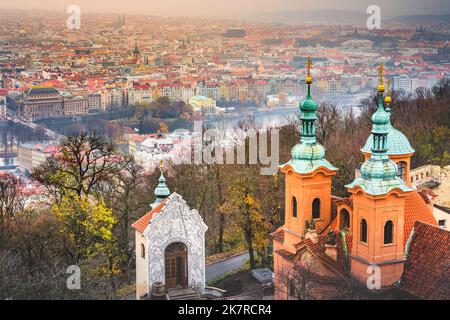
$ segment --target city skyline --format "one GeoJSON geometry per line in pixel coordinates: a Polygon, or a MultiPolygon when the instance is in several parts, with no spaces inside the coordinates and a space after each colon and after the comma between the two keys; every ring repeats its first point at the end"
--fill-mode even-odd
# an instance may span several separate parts
{"type": "MultiPolygon", "coordinates": [[[[134,14],[169,16],[187,16],[235,18],[239,18],[279,11],[296,11],[303,12],[321,10],[336,10],[360,12],[365,12],[368,6],[374,4],[368,0],[359,1],[355,0],[343,0],[338,2],[329,0],[322,1],[318,3],[305,1],[281,0],[274,3],[268,0],[248,0],[242,3],[235,0],[226,1],[194,0],[185,1],[177,0],[170,0],[163,3],[152,0],[148,1],[142,0],[130,0],[125,3],[117,1],[91,1],[83,0],[73,1],[65,0],[61,1],[51,0],[45,0],[37,2],[29,0],[19,0],[12,3],[6,3],[0,4],[0,9],[42,10],[65,11],[68,6],[73,4],[88,12],[134,14]]],[[[450,14],[450,6],[446,0],[433,0],[426,2],[415,0],[405,0],[393,2],[385,0],[380,0],[375,4],[381,7],[382,13],[382,18],[391,18],[397,16],[424,14],[450,14]]]]}
{"type": "MultiPolygon", "coordinates": [[[[92,1],[18,0],[0,7],[0,300],[188,300],[199,300],[207,318],[215,312],[208,299],[230,307],[252,306],[242,314],[271,314],[271,300],[372,300],[425,299],[450,300],[448,268],[450,253],[450,15],[442,0],[424,4],[415,0],[390,3],[349,0],[316,2],[285,0],[247,0],[240,6],[236,0],[168,0],[160,4],[152,0],[92,1]],[[231,301],[265,300],[240,306],[231,301]],[[1,10],[7,6],[22,10],[1,10]]],[[[176,315],[194,315],[186,303],[176,315]]],[[[176,310],[164,307],[166,313],[176,310]]]]}

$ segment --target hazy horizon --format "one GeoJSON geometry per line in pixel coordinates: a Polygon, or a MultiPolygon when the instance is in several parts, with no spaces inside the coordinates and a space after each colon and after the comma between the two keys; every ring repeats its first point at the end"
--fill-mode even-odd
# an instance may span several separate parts
{"type": "MultiPolygon", "coordinates": [[[[130,0],[126,1],[110,0],[15,0],[14,2],[0,3],[0,9],[43,10],[65,11],[68,6],[72,4],[80,6],[81,10],[87,12],[134,14],[143,14],[165,16],[194,16],[231,18],[278,11],[302,11],[325,10],[348,10],[364,12],[369,5],[375,4],[373,0],[323,0],[319,3],[311,1],[295,0],[210,0],[167,0],[163,2],[152,0],[130,0]]],[[[383,18],[390,18],[395,16],[421,14],[450,14],[450,2],[446,0],[429,0],[425,3],[421,0],[401,0],[393,2],[392,0],[378,0],[376,4],[380,6],[383,18]]]]}

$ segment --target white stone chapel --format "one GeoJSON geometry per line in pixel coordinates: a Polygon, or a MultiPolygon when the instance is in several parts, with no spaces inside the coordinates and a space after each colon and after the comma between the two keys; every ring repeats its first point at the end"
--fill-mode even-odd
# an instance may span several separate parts
{"type": "Polygon", "coordinates": [[[193,287],[202,295],[205,285],[205,235],[207,227],[197,210],[190,208],[179,194],[175,193],[170,194],[161,167],[161,174],[158,185],[155,190],[156,200],[151,206],[151,210],[132,225],[135,230],[136,260],[136,299],[142,299],[150,296],[152,285],[157,282],[164,283],[168,289],[193,287]]]}

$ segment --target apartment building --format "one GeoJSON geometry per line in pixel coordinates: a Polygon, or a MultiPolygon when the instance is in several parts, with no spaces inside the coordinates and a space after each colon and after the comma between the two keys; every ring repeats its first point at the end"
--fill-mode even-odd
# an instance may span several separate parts
{"type": "Polygon", "coordinates": [[[51,157],[57,153],[58,147],[56,144],[41,144],[25,143],[18,146],[18,167],[21,172],[27,175],[35,168],[46,161],[50,157],[51,157]]]}

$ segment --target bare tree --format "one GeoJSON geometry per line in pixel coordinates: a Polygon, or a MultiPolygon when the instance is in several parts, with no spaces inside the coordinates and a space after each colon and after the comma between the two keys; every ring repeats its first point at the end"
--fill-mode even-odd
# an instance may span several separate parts
{"type": "Polygon", "coordinates": [[[112,175],[116,175],[129,164],[131,158],[126,156],[120,155],[116,150],[115,146],[105,141],[95,134],[80,133],[80,135],[65,137],[61,143],[58,156],[49,159],[43,164],[34,170],[31,176],[52,191],[53,195],[59,197],[67,191],[75,192],[78,196],[83,195],[91,195],[95,187],[102,181],[110,179],[112,175]]]}
{"type": "Polygon", "coordinates": [[[21,183],[20,179],[8,173],[2,173],[0,176],[0,241],[3,242],[7,232],[10,223],[14,218],[17,212],[22,211],[25,205],[26,198],[21,190],[21,183]]]}
{"type": "Polygon", "coordinates": [[[316,132],[316,136],[318,140],[321,144],[326,145],[329,140],[330,136],[336,134],[337,129],[341,120],[341,115],[338,108],[335,104],[327,103],[321,103],[317,111],[316,132]]]}

